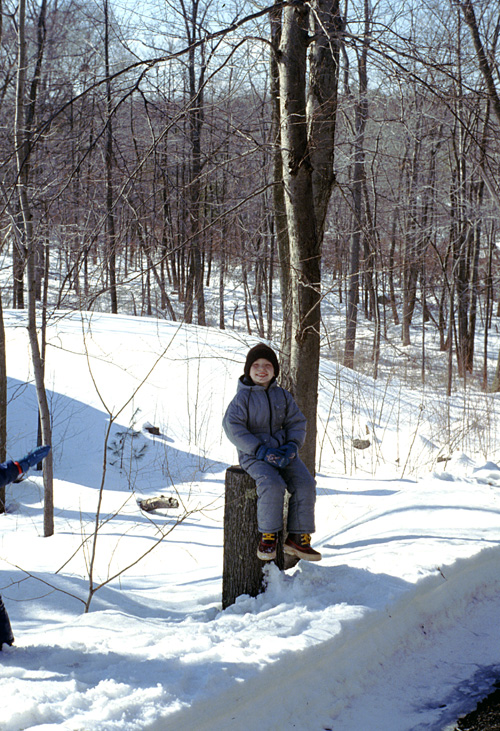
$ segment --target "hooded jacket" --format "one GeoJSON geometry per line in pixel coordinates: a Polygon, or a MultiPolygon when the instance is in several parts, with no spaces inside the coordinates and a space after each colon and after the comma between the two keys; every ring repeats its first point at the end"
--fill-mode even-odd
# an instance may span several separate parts
{"type": "Polygon", "coordinates": [[[21,470],[18,465],[18,464],[11,460],[0,464],[0,488],[14,481],[21,474],[21,470]]]}
{"type": "Polygon", "coordinates": [[[223,421],[223,427],[227,437],[237,448],[240,464],[244,469],[256,459],[255,453],[262,444],[268,447],[279,447],[288,442],[293,442],[300,448],[304,443],[306,432],[306,420],[290,393],[273,380],[267,388],[254,384],[243,376],[238,380],[237,393],[227,408],[223,421]]]}

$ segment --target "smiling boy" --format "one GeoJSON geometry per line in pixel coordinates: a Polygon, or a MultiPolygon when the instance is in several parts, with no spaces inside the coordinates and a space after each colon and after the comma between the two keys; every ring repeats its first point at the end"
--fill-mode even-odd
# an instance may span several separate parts
{"type": "Polygon", "coordinates": [[[276,379],[279,374],[279,364],[275,352],[267,345],[259,343],[248,352],[243,373],[238,382],[237,393],[227,408],[223,422],[223,428],[228,438],[237,448],[240,465],[255,480],[257,489],[257,517],[260,539],[257,554],[261,560],[269,561],[276,557],[277,534],[283,527],[283,506],[286,489],[290,494],[288,513],[288,536],[284,545],[284,552],[304,560],[315,561],[321,560],[321,554],[310,546],[311,533],[315,530],[314,510],[316,495],[315,481],[297,454],[304,441],[306,432],[306,420],[290,393],[276,383],[276,379]]]}

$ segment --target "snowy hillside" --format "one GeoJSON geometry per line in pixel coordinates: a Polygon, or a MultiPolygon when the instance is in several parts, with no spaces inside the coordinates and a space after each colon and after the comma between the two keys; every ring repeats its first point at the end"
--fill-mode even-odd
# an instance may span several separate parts
{"type": "MultiPolygon", "coordinates": [[[[55,536],[43,538],[42,478],[34,472],[27,481],[7,488],[8,513],[0,516],[0,587],[17,640],[0,655],[1,730],[131,731],[135,729],[202,730],[408,731],[442,729],[475,705],[474,693],[485,694],[500,666],[500,642],[496,626],[500,608],[500,482],[499,397],[460,391],[450,401],[437,388],[410,388],[399,379],[375,381],[322,361],[319,414],[317,531],[312,542],[325,556],[318,565],[300,565],[284,574],[268,566],[266,592],[256,598],[241,597],[234,606],[221,611],[224,472],[237,456],[221,432],[221,417],[234,392],[246,351],[256,340],[235,333],[127,316],[66,314],[50,324],[46,376],[54,422],[55,536]],[[147,515],[139,510],[136,499],[163,493],[178,498],[180,507],[147,515]],[[106,466],[98,537],[94,543],[95,520],[104,462],[106,466]],[[89,571],[94,544],[96,559],[89,613],[89,571]],[[355,438],[368,438],[372,446],[360,452],[352,445],[355,438]],[[107,449],[104,440],[111,419],[112,423],[107,449]]],[[[9,386],[9,457],[18,458],[36,443],[36,402],[23,312],[7,311],[6,318],[9,386]]]]}

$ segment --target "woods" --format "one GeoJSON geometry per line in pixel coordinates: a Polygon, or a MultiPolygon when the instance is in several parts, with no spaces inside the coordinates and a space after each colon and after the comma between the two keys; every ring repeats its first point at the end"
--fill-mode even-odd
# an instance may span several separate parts
{"type": "MultiPolygon", "coordinates": [[[[392,323],[399,327],[399,348],[412,345],[412,324],[417,312],[439,334],[442,350],[449,353],[448,392],[461,380],[476,378],[481,388],[500,390],[498,375],[486,371],[488,333],[498,301],[498,170],[500,109],[497,52],[500,27],[498,2],[440,0],[430,3],[342,3],[337,0],[236,7],[198,0],[163,6],[152,3],[143,14],[104,1],[90,8],[74,0],[14,5],[4,0],[1,31],[0,82],[1,262],[10,272],[1,289],[3,308],[29,309],[31,342],[44,441],[49,441],[50,420],[43,392],[43,331],[40,345],[36,329],[56,311],[77,309],[135,313],[223,328],[230,326],[233,309],[227,285],[244,287],[247,333],[282,342],[283,372],[311,426],[303,457],[314,471],[319,353],[378,376],[378,345],[392,323]],[[321,311],[326,306],[345,311],[345,332],[330,332],[321,311]],[[356,328],[361,319],[370,325],[373,343],[359,345],[356,328]],[[206,304],[205,289],[218,278],[218,301],[206,304]],[[478,323],[485,330],[483,343],[475,342],[478,323]]],[[[425,331],[420,350],[422,379],[426,374],[425,331]]]]}
{"type": "MultiPolygon", "coordinates": [[[[126,4],[105,0],[0,0],[0,462],[45,442],[53,447],[40,472],[0,490],[1,593],[12,616],[18,646],[6,648],[5,723],[95,728],[198,727],[252,726],[332,728],[350,718],[355,731],[366,726],[367,708],[375,707],[374,727],[386,728],[406,717],[408,728],[429,728],[454,715],[497,665],[494,617],[498,616],[498,552],[500,313],[498,233],[500,114],[498,51],[500,0],[272,0],[267,4],[188,0],[126,4]],[[233,465],[237,448],[221,425],[251,347],[260,340],[272,345],[281,366],[263,365],[300,406],[303,442],[288,433],[289,396],[276,400],[274,438],[272,392],[262,389],[262,438],[284,443],[277,467],[290,475],[301,462],[303,505],[317,521],[299,521],[296,483],[279,484],[281,502],[260,543],[255,476],[233,465]]],[[[266,457],[268,447],[252,442],[242,455],[266,457]]],[[[239,421],[248,430],[249,408],[239,421]]],[[[274,477],[266,492],[277,495],[274,477]]]]}

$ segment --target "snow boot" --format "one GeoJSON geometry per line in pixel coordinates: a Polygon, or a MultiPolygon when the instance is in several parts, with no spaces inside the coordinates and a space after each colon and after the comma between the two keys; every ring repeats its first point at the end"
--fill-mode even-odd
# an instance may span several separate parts
{"type": "Polygon", "coordinates": [[[276,533],[262,533],[261,536],[258,548],[257,553],[258,558],[264,561],[274,560],[276,557],[277,535],[276,533]]]}
{"type": "Polygon", "coordinates": [[[292,534],[291,532],[288,536],[284,544],[284,550],[285,554],[309,561],[319,561],[322,557],[321,553],[313,549],[310,544],[311,538],[310,534],[303,533],[299,534],[292,534]]]}

